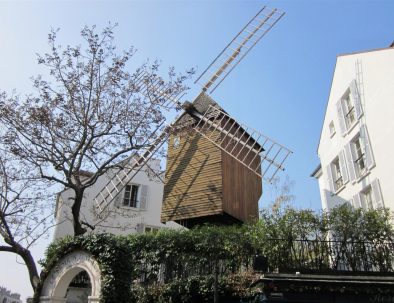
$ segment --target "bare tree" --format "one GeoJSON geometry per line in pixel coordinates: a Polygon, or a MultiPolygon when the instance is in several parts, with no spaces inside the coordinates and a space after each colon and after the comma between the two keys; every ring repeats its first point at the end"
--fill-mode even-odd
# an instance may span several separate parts
{"type": "Polygon", "coordinates": [[[53,213],[48,205],[48,201],[52,198],[48,193],[48,184],[44,180],[36,179],[29,163],[17,159],[12,155],[2,150],[0,154],[0,235],[0,251],[14,253],[22,258],[28,270],[32,287],[35,289],[39,280],[37,268],[30,250],[30,246],[34,244],[38,239],[44,235],[52,223],[53,213]]]}
{"type": "MultiPolygon", "coordinates": [[[[80,32],[86,47],[78,46],[68,46],[64,48],[57,45],[56,31],[50,31],[49,40],[50,52],[38,56],[38,64],[46,67],[50,73],[47,77],[39,76],[33,79],[35,93],[24,98],[14,95],[1,94],[0,105],[0,121],[5,130],[3,142],[6,150],[16,157],[32,165],[36,177],[74,190],[74,198],[71,208],[75,236],[83,234],[89,229],[95,226],[80,216],[80,212],[84,191],[95,183],[99,177],[149,144],[145,139],[157,136],[157,130],[165,119],[161,105],[161,99],[149,90],[150,85],[144,85],[145,93],[141,94],[141,76],[144,83],[163,82],[157,74],[159,66],[157,62],[142,65],[133,73],[128,72],[130,60],[135,52],[132,48],[121,53],[117,52],[114,45],[113,26],[108,26],[98,35],[94,27],[86,27],[80,32]],[[84,171],[92,172],[88,177],[81,177],[84,171]]],[[[188,71],[183,75],[177,75],[170,67],[166,87],[180,92],[186,89],[184,82],[194,71],[188,71]]]]}

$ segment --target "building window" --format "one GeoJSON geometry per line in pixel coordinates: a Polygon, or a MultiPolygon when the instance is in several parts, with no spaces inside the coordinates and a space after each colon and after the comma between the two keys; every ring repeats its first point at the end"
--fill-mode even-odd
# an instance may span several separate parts
{"type": "Polygon", "coordinates": [[[363,141],[362,143],[362,138],[358,135],[352,142],[351,147],[352,145],[352,152],[354,156],[354,161],[357,178],[365,174],[366,170],[365,153],[365,146],[363,141]]]}
{"type": "Polygon", "coordinates": [[[331,165],[332,171],[333,180],[334,184],[334,190],[337,191],[344,185],[343,179],[340,167],[339,158],[338,156],[332,163],[331,165]]]}
{"type": "Polygon", "coordinates": [[[344,115],[347,129],[350,129],[356,121],[355,106],[354,106],[352,94],[350,90],[348,90],[344,96],[342,100],[342,104],[344,111],[344,115]]]}
{"type": "Polygon", "coordinates": [[[329,184],[329,188],[332,194],[334,194],[341,190],[345,185],[348,181],[348,174],[347,174],[345,158],[344,151],[341,151],[337,157],[328,165],[327,170],[327,175],[329,184]]]}
{"type": "Polygon", "coordinates": [[[356,82],[357,81],[353,80],[348,87],[343,95],[340,99],[336,104],[339,122],[340,129],[343,136],[345,136],[350,129],[354,126],[361,116],[362,112],[361,101],[356,82]]]}
{"type": "Polygon", "coordinates": [[[138,195],[139,189],[139,187],[140,186],[132,184],[134,185],[126,185],[124,194],[123,203],[124,206],[132,207],[136,208],[139,207],[138,195]]]}
{"type": "Polygon", "coordinates": [[[359,181],[363,177],[367,175],[367,172],[371,170],[375,164],[374,160],[367,130],[365,125],[361,125],[359,133],[345,146],[345,150],[349,173],[350,179],[352,181],[359,181]]]}
{"type": "Polygon", "coordinates": [[[373,209],[384,208],[384,204],[381,190],[379,181],[378,179],[374,179],[371,183],[366,186],[357,194],[353,197],[353,201],[354,201],[356,207],[360,207],[366,210],[371,209],[373,209]]]}
{"type": "Polygon", "coordinates": [[[335,130],[334,122],[332,120],[329,125],[330,137],[333,137],[334,136],[336,131],[335,130]]]}
{"type": "Polygon", "coordinates": [[[367,188],[363,190],[362,194],[363,208],[366,209],[373,209],[374,201],[373,203],[372,189],[369,185],[367,188]]]}

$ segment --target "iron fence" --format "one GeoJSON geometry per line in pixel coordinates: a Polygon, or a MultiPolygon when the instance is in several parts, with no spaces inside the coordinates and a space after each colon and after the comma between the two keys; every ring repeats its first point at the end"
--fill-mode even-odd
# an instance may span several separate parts
{"type": "MultiPolygon", "coordinates": [[[[367,274],[394,273],[394,242],[356,242],[348,241],[296,239],[269,239],[258,253],[265,256],[267,262],[268,272],[293,273],[299,271],[304,273],[335,274],[347,274],[362,273],[367,274]]],[[[142,261],[137,269],[140,283],[147,283],[158,281],[166,283],[179,279],[185,279],[195,276],[212,276],[216,274],[220,276],[254,270],[253,266],[256,255],[250,255],[250,249],[246,253],[235,258],[217,257],[208,258],[191,253],[174,256],[163,256],[159,258],[154,258],[154,262],[147,259],[142,261]]]]}
{"type": "Polygon", "coordinates": [[[276,270],[282,272],[298,270],[322,272],[329,271],[374,272],[380,272],[385,273],[394,272],[394,242],[387,242],[375,241],[367,242],[342,240],[314,240],[304,239],[300,240],[288,239],[269,239],[270,249],[266,251],[269,260],[270,270],[272,271],[276,270]]]}

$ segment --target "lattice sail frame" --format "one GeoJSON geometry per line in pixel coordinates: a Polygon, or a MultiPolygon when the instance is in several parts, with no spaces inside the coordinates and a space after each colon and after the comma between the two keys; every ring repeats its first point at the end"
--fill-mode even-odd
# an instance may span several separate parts
{"type": "Polygon", "coordinates": [[[233,39],[222,51],[196,80],[195,83],[198,83],[203,86],[203,90],[206,91],[217,81],[216,85],[208,92],[212,93],[248,53],[275,24],[282,18],[285,13],[275,9],[271,9],[264,6],[246,25],[233,39]]]}
{"type": "Polygon", "coordinates": [[[283,164],[292,151],[268,137],[249,127],[243,124],[239,123],[222,110],[214,106],[210,105],[208,109],[195,126],[193,129],[239,162],[257,175],[269,182],[271,182],[279,170],[284,170],[283,164]]]}
{"type": "Polygon", "coordinates": [[[121,193],[123,189],[149,161],[153,155],[157,153],[167,140],[172,131],[172,125],[165,125],[158,136],[151,140],[147,140],[144,144],[146,147],[136,154],[127,159],[129,163],[120,168],[113,178],[108,181],[100,192],[93,199],[98,208],[100,213],[105,210],[111,201],[115,199],[117,195],[121,193]]]}
{"type": "Polygon", "coordinates": [[[155,103],[163,107],[168,110],[174,109],[175,108],[179,109],[181,105],[180,100],[186,93],[182,90],[176,90],[173,84],[165,82],[161,77],[157,77],[152,80],[149,74],[145,71],[141,71],[135,75],[134,85],[138,92],[149,99],[153,99],[155,103]]]}

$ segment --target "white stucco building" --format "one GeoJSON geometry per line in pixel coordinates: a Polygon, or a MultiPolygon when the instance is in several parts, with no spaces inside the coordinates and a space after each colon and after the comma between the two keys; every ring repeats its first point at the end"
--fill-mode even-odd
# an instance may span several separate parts
{"type": "Polygon", "coordinates": [[[0,303],[22,303],[22,301],[20,298],[20,294],[16,293],[13,293],[9,290],[4,287],[1,287],[0,285],[0,303]]]}
{"type": "MultiPolygon", "coordinates": [[[[152,231],[162,228],[179,228],[180,226],[172,221],[165,224],[160,223],[160,219],[163,191],[164,184],[152,173],[152,169],[156,171],[160,171],[160,162],[157,160],[150,160],[149,169],[142,168],[133,179],[109,205],[97,218],[98,208],[93,199],[105,185],[115,175],[115,170],[107,173],[99,178],[93,187],[88,188],[85,192],[81,210],[81,218],[92,224],[97,224],[93,232],[109,232],[115,234],[122,235],[133,233],[140,233],[152,231]]],[[[70,206],[72,202],[73,194],[72,190],[66,189],[58,194],[56,204],[55,216],[57,224],[54,233],[54,240],[64,236],[73,234],[71,210],[70,206]]]]}
{"type": "Polygon", "coordinates": [[[394,159],[393,155],[394,145],[394,48],[392,43],[391,47],[336,56],[337,60],[318,147],[318,153],[321,163],[311,175],[318,179],[323,209],[329,210],[334,206],[349,202],[355,207],[371,208],[388,207],[394,210],[394,159]]]}

